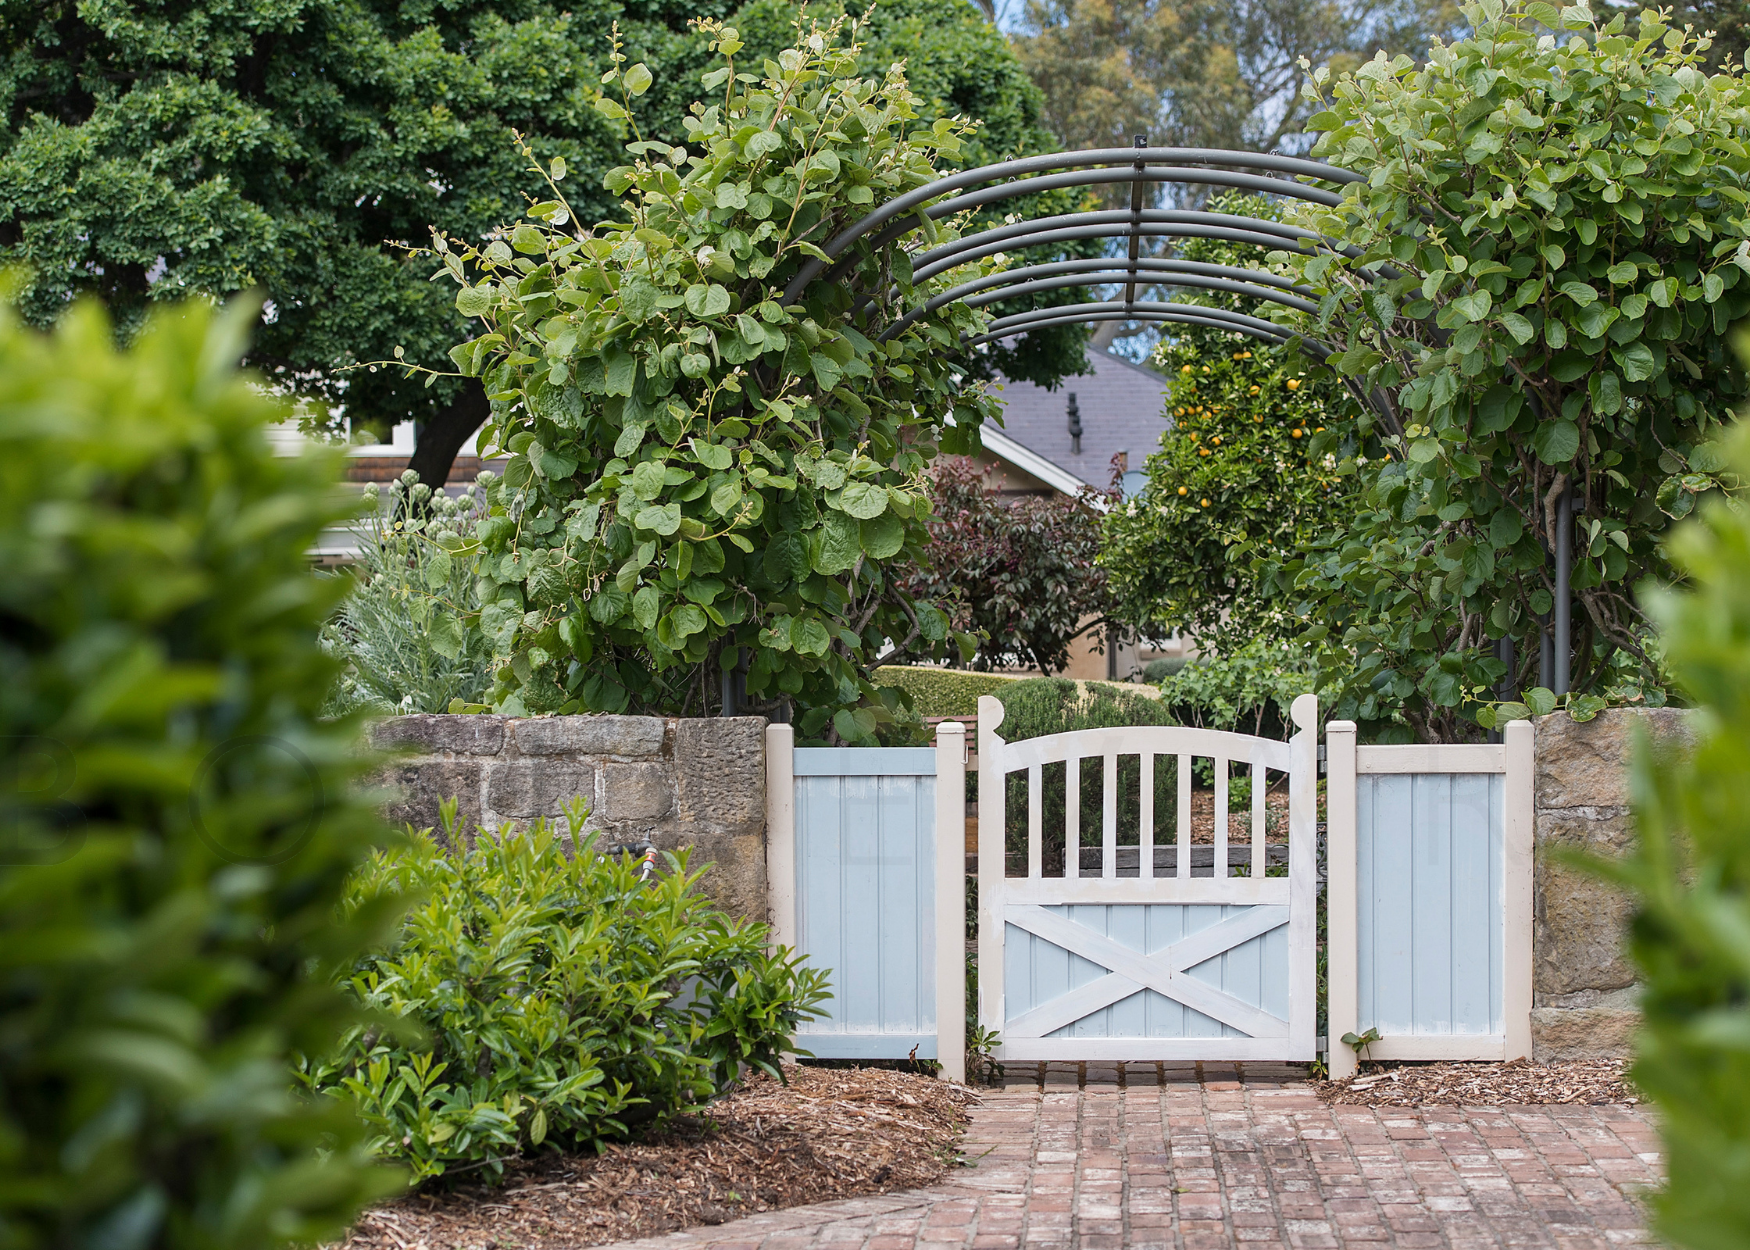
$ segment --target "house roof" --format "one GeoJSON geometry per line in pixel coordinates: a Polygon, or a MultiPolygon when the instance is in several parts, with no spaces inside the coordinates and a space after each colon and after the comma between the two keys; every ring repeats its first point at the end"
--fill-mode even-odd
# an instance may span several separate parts
{"type": "Polygon", "coordinates": [[[1004,407],[1001,427],[985,426],[984,443],[990,451],[1059,489],[1065,488],[1031,462],[1026,463],[1007,453],[1004,444],[1016,446],[1081,482],[1103,490],[1111,484],[1111,458],[1120,451],[1128,451],[1130,468],[1140,470],[1147,456],[1159,449],[1162,436],[1172,425],[1164,410],[1169,384],[1165,377],[1090,346],[1085,353],[1091,373],[1065,377],[1055,392],[1030,383],[1005,381],[996,396],[1004,407]],[[1073,452],[1066,410],[1070,393],[1076,396],[1083,431],[1080,454],[1073,452]]]}

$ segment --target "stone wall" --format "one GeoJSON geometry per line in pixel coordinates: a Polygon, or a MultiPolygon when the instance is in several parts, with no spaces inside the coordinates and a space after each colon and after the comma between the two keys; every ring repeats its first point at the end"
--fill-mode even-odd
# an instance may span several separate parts
{"type": "Polygon", "coordinates": [[[756,717],[693,719],[602,715],[517,718],[487,715],[413,715],[380,721],[373,729],[373,744],[399,756],[384,775],[395,796],[387,812],[394,822],[437,827],[439,801],[454,796],[458,801],[458,824],[466,830],[543,817],[561,820],[564,804],[581,795],[592,810],[587,824],[610,842],[650,841],[663,850],[693,847],[692,867],[714,863],[702,885],[729,913],[763,922],[767,917],[764,719],[756,717]]]}
{"type": "Polygon", "coordinates": [[[1610,857],[1627,853],[1634,839],[1628,784],[1634,726],[1643,723],[1655,738],[1686,734],[1685,712],[1674,709],[1611,709],[1582,724],[1560,712],[1537,720],[1534,783],[1536,861],[1533,1036],[1534,1056],[1540,1060],[1626,1055],[1638,1020],[1634,970],[1623,945],[1630,904],[1620,890],[1557,860],[1549,852],[1558,847],[1574,847],[1610,857]]]}

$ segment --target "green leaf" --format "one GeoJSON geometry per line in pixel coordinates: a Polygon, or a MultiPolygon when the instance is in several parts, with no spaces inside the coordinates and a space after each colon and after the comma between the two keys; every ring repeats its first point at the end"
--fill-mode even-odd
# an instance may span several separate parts
{"type": "Polygon", "coordinates": [[[1542,687],[1535,687],[1522,693],[1524,703],[1533,716],[1543,716],[1552,713],[1557,705],[1557,698],[1549,689],[1542,687]]]}
{"type": "Polygon", "coordinates": [[[624,72],[623,81],[628,92],[634,96],[642,95],[649,88],[653,81],[653,76],[648,68],[642,62],[633,65],[624,72]]]}
{"type": "Polygon", "coordinates": [[[477,287],[463,287],[458,291],[455,302],[458,312],[467,317],[480,317],[488,313],[494,305],[496,298],[496,289],[493,284],[487,283],[477,287]]]}
{"type": "Polygon", "coordinates": [[[1588,307],[1598,300],[1598,294],[1595,288],[1587,283],[1576,281],[1569,281],[1562,284],[1556,289],[1580,307],[1588,307]]]}
{"type": "Polygon", "coordinates": [[[680,521],[680,506],[677,502],[663,505],[647,507],[638,511],[633,520],[636,527],[664,536],[672,535],[678,529],[680,521]]]}
{"type": "Polygon", "coordinates": [[[655,500],[660,494],[665,484],[666,467],[661,461],[643,461],[634,468],[630,477],[635,496],[640,500],[649,501],[655,500]]]}
{"type": "Polygon", "coordinates": [[[876,484],[854,480],[844,487],[841,494],[839,505],[845,513],[860,520],[867,520],[881,515],[888,507],[888,494],[885,488],[876,484]]]}
{"type": "Polygon", "coordinates": [[[1643,343],[1638,341],[1621,348],[1614,349],[1612,355],[1623,370],[1625,379],[1632,382],[1644,381],[1653,377],[1657,371],[1656,360],[1650,348],[1643,343]]]}
{"type": "Polygon", "coordinates": [[[889,559],[898,553],[904,543],[904,521],[889,510],[875,519],[863,521],[860,526],[860,542],[865,553],[872,559],[881,560],[889,559]]]}
{"type": "Polygon", "coordinates": [[[814,552],[813,565],[815,571],[830,576],[845,572],[854,566],[862,553],[860,531],[856,520],[839,511],[828,511],[823,514],[818,549],[814,552]]]}
{"type": "Polygon", "coordinates": [[[1501,315],[1500,322],[1520,345],[1529,344],[1535,336],[1535,329],[1530,321],[1521,314],[1512,312],[1501,315]]]}
{"type": "Polygon", "coordinates": [[[1579,448],[1579,431],[1575,422],[1564,420],[1542,422],[1533,434],[1533,447],[1540,459],[1547,464],[1561,464],[1572,460],[1579,448]]]}
{"type": "Polygon", "coordinates": [[[824,655],[830,646],[831,638],[825,625],[817,618],[810,617],[797,620],[791,630],[792,647],[798,654],[809,655],[824,655]]]}
{"type": "Polygon", "coordinates": [[[647,321],[657,310],[657,302],[661,292],[656,286],[640,275],[635,274],[622,282],[619,292],[621,311],[634,322],[647,321]]]}
{"type": "Polygon", "coordinates": [[[633,595],[631,603],[633,617],[641,629],[649,630],[655,626],[659,613],[660,600],[658,589],[653,585],[644,585],[633,595]]]}
{"type": "Polygon", "coordinates": [[[453,612],[441,610],[434,614],[426,629],[427,640],[436,653],[448,659],[455,659],[461,654],[464,636],[463,624],[453,612]]]}

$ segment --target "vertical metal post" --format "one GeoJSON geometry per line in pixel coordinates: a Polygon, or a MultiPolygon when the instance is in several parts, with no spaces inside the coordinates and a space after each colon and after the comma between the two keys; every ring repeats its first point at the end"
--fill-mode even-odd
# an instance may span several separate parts
{"type": "Polygon", "coordinates": [[[744,649],[734,648],[734,664],[721,670],[720,695],[721,699],[720,716],[729,717],[738,715],[740,705],[745,701],[746,671],[746,661],[744,649]]]}
{"type": "Polygon", "coordinates": [[[1539,626],[1539,660],[1537,686],[1550,689],[1553,679],[1553,650],[1550,629],[1550,614],[1544,614],[1538,618],[1539,626]]]}
{"type": "MultiPolygon", "coordinates": [[[[1128,247],[1129,279],[1126,285],[1125,297],[1126,311],[1134,304],[1137,284],[1137,263],[1140,252],[1140,230],[1144,191],[1144,181],[1139,177],[1132,181],[1130,236],[1128,247]]],[[[1146,149],[1147,137],[1139,134],[1134,137],[1134,146],[1138,149],[1146,149]]],[[[1145,170],[1147,164],[1139,158],[1134,164],[1134,170],[1139,174],[1145,170]]]]}
{"type": "Polygon", "coordinates": [[[1572,650],[1570,617],[1573,531],[1573,500],[1571,487],[1563,493],[1558,502],[1555,541],[1556,584],[1552,627],[1553,665],[1551,691],[1559,697],[1566,695],[1570,690],[1572,650]]]}

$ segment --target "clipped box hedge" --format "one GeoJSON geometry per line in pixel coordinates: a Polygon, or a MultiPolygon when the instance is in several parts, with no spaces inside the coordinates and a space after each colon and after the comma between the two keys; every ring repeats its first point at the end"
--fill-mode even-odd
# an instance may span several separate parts
{"type": "Polygon", "coordinates": [[[872,674],[877,685],[902,689],[911,696],[916,713],[922,717],[947,716],[973,716],[977,714],[977,700],[981,695],[996,694],[1023,678],[997,674],[925,667],[895,666],[879,666],[872,674]]]}

